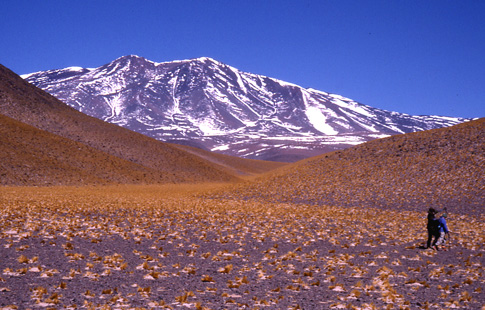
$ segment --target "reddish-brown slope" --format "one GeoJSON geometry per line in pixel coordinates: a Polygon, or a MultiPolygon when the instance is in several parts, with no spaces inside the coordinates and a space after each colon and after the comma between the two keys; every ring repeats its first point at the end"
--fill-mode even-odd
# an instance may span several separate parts
{"type": "Polygon", "coordinates": [[[446,206],[455,210],[481,211],[485,202],[485,118],[446,128],[396,136],[373,141],[348,149],[312,158],[286,167],[271,175],[260,179],[255,183],[239,187],[232,195],[243,199],[262,198],[274,201],[300,202],[355,206],[375,206],[424,210],[422,209],[431,206],[440,208],[446,206]]]}
{"type": "Polygon", "coordinates": [[[4,115],[34,127],[83,144],[107,154],[133,163],[142,166],[146,169],[156,171],[156,175],[141,178],[138,182],[143,183],[162,182],[221,182],[238,180],[238,176],[234,173],[235,169],[231,169],[185,151],[171,144],[163,143],[115,125],[109,124],[81,113],[69,107],[45,92],[26,82],[10,70],[0,65],[0,114],[4,115]]]}
{"type": "Polygon", "coordinates": [[[158,182],[163,177],[160,172],[119,158],[100,151],[84,144],[67,139],[25,124],[0,114],[0,185],[72,185],[118,183],[137,183],[141,181],[150,182],[158,182]]]}

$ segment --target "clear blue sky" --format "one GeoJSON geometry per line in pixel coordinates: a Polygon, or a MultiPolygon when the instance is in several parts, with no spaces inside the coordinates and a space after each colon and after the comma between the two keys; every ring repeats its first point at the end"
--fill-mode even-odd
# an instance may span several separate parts
{"type": "Polygon", "coordinates": [[[277,78],[303,86],[342,95],[374,107],[416,115],[428,114],[467,117],[485,117],[485,1],[479,0],[396,0],[374,1],[317,0],[313,1],[231,0],[217,1],[203,0],[131,1],[121,0],[71,1],[1,0],[0,39],[0,63],[20,74],[71,66],[98,67],[121,56],[133,54],[158,62],[208,56],[244,71],[277,78]]]}

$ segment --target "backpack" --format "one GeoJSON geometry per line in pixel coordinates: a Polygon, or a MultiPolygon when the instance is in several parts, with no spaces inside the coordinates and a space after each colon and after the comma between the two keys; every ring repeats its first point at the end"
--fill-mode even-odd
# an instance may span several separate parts
{"type": "Polygon", "coordinates": [[[437,220],[436,217],[433,222],[433,227],[434,225],[433,229],[434,233],[439,234],[442,228],[442,225],[438,218],[437,220]]]}
{"type": "Polygon", "coordinates": [[[440,225],[439,219],[435,218],[431,218],[433,219],[428,219],[428,223],[427,228],[434,234],[438,234],[441,228],[441,223],[440,225]]]}

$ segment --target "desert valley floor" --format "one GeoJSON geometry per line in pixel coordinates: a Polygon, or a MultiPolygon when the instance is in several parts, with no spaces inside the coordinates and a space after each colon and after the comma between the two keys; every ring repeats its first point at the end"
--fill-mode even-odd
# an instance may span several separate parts
{"type": "Polygon", "coordinates": [[[421,211],[394,211],[381,208],[347,207],[223,199],[211,193],[221,190],[222,184],[194,185],[136,185],[68,187],[0,187],[0,309],[327,309],[482,309],[485,304],[485,282],[484,263],[485,223],[483,215],[450,212],[448,221],[452,236],[447,252],[423,249],[426,237],[425,225],[427,205],[421,211]]]}

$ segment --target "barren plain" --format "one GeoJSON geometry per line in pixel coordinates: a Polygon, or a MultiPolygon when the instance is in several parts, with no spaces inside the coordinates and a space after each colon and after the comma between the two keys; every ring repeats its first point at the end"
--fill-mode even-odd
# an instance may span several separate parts
{"type": "Polygon", "coordinates": [[[449,222],[452,238],[447,251],[424,250],[426,212],[386,210],[379,208],[353,208],[334,206],[233,200],[207,197],[207,193],[227,185],[221,184],[180,185],[130,185],[86,187],[0,187],[0,309],[315,309],[482,309],[484,303],[484,215],[449,214],[449,222]]]}

